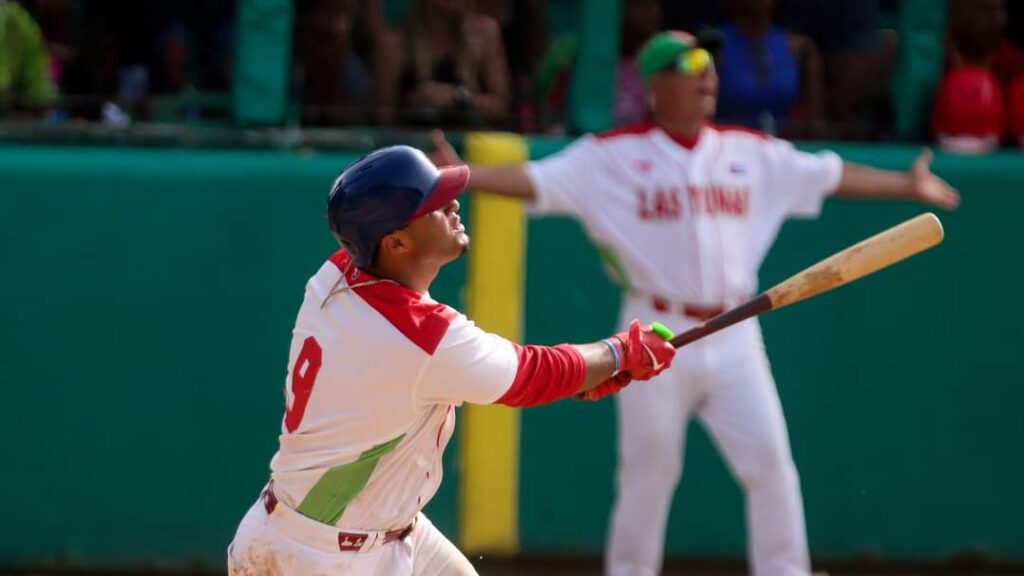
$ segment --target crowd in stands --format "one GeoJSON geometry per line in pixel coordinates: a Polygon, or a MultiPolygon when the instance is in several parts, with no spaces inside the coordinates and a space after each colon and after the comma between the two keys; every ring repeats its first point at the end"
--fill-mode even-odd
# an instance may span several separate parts
{"type": "MultiPolygon", "coordinates": [[[[945,74],[936,92],[932,120],[932,130],[940,146],[951,151],[973,153],[992,150],[1007,139],[1017,139],[1024,145],[1024,53],[1019,46],[1021,30],[1008,30],[1009,8],[1005,0],[950,0],[946,42],[945,74]]],[[[1012,5],[1021,9],[1019,2],[1012,5]]]]}
{"type": "Polygon", "coordinates": [[[46,115],[49,120],[101,120],[116,124],[127,122],[130,117],[142,120],[190,120],[200,113],[192,108],[201,93],[226,93],[230,85],[233,50],[234,2],[226,0],[152,0],[140,3],[111,0],[0,0],[0,116],[46,115]]]}
{"type": "MultiPolygon", "coordinates": [[[[332,124],[371,116],[378,125],[444,125],[464,127],[483,125],[531,131],[566,131],[567,96],[579,44],[572,16],[578,9],[578,0],[367,0],[361,3],[339,0],[309,0],[299,8],[305,16],[297,29],[296,93],[303,104],[306,124],[332,124]],[[312,41],[320,28],[334,39],[312,41]],[[313,85],[329,85],[332,95],[325,100],[326,91],[313,85]],[[345,65],[324,66],[332,59],[345,65]],[[344,24],[324,25],[325,20],[344,24]]],[[[881,28],[881,12],[897,1],[869,0],[725,0],[717,2],[650,0],[624,0],[619,44],[621,57],[615,73],[614,120],[619,125],[645,120],[648,112],[645,91],[635,64],[635,54],[646,39],[663,28],[718,29],[723,39],[717,58],[721,82],[719,120],[794,137],[885,137],[888,123],[888,78],[895,55],[895,40],[881,28]]]]}
{"type": "MultiPolygon", "coordinates": [[[[580,0],[296,0],[291,91],[295,120],[306,126],[414,126],[481,127],[552,133],[570,131],[566,110],[580,43],[576,31],[580,0]]],[[[715,65],[721,84],[717,122],[742,125],[791,138],[882,139],[892,137],[891,79],[899,40],[892,28],[902,0],[623,0],[614,93],[613,119],[618,126],[643,121],[649,114],[645,92],[634,58],[645,40],[661,29],[712,30],[720,37],[715,65]]],[[[0,0],[0,114],[8,117],[39,116],[123,123],[133,120],[228,120],[236,0],[153,0],[146,2],[117,2],[113,0],[0,0]]],[[[962,151],[986,150],[1024,135],[1024,16],[1020,2],[1004,0],[948,0],[944,76],[935,92],[931,132],[943,147],[962,151]]]]}

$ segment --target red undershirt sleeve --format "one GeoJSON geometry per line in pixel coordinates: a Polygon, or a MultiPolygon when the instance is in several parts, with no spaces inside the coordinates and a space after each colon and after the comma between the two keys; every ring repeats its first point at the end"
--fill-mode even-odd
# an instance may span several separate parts
{"type": "Polygon", "coordinates": [[[584,359],[576,348],[568,344],[564,344],[552,347],[544,346],[525,346],[513,343],[518,359],[518,367],[514,381],[507,391],[495,403],[516,407],[524,407],[542,405],[572,396],[578,392],[584,382],[586,370],[584,359]]]}

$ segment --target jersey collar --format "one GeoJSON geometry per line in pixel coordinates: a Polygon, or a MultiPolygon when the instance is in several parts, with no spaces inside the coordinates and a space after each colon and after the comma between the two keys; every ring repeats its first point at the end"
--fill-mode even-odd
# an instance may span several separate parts
{"type": "Polygon", "coordinates": [[[704,131],[706,125],[701,127],[697,134],[689,136],[672,133],[662,128],[659,129],[670,139],[678,145],[688,150],[693,150],[698,145],[701,135],[704,131]]]}
{"type": "Polygon", "coordinates": [[[383,281],[379,278],[354,266],[351,258],[342,248],[330,257],[329,261],[335,265],[343,275],[348,287],[389,322],[408,339],[429,355],[433,355],[451,323],[459,314],[453,309],[432,300],[428,294],[421,294],[411,289],[389,280],[383,281]]]}

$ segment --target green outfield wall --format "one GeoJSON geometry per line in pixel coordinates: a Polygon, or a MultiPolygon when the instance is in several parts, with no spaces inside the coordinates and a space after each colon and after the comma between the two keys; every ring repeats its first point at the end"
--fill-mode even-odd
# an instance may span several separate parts
{"type": "MultiPolygon", "coordinates": [[[[0,565],[218,567],[235,526],[265,481],[281,417],[288,340],[305,281],[334,248],[321,220],[329,181],[355,154],[0,146],[0,395],[7,417],[0,420],[0,509],[5,513],[0,565]]],[[[942,560],[969,550],[1003,560],[1024,561],[1024,466],[1019,445],[1024,436],[1024,314],[1013,300],[1023,281],[1017,218],[1024,207],[1024,157],[1007,152],[980,158],[937,157],[935,167],[964,193],[963,210],[943,217],[948,239],[937,249],[838,292],[768,315],[763,324],[804,486],[811,550],[816,557],[870,557],[885,560],[942,560]]],[[[519,526],[522,553],[594,555],[601,549],[613,487],[614,406],[568,402],[522,413],[519,526]]],[[[596,339],[613,330],[618,297],[578,225],[563,218],[529,222],[525,328],[527,340],[543,343],[596,339]]],[[[690,433],[686,470],[669,526],[669,554],[740,557],[744,549],[741,497],[706,438],[696,429],[690,433]]],[[[912,205],[831,203],[818,221],[787,223],[761,277],[769,284],[846,245],[919,212],[912,205]]],[[[456,534],[459,471],[450,449],[446,481],[428,512],[443,531],[456,534]]],[[[907,166],[916,150],[908,147],[845,145],[834,148],[848,158],[891,167],[907,166]]],[[[464,261],[443,271],[433,296],[463,309],[464,261]]],[[[535,156],[557,150],[563,141],[534,141],[535,156]]]]}
{"type": "MultiPolygon", "coordinates": [[[[265,482],[283,411],[283,386],[291,331],[307,280],[335,248],[322,219],[326,195],[334,176],[357,156],[353,154],[299,154],[151,149],[0,147],[0,398],[6,417],[0,420],[1,506],[7,518],[0,543],[0,565],[50,563],[73,565],[176,566],[198,562],[221,565],[234,528],[265,482]]],[[[466,267],[461,261],[440,275],[433,294],[458,306],[466,267]]],[[[430,510],[436,524],[454,531],[456,481],[446,483],[430,510]]]]}

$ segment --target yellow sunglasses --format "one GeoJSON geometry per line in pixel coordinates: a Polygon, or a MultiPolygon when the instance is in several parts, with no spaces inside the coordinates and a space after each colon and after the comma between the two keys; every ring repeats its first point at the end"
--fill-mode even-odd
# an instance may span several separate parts
{"type": "Polygon", "coordinates": [[[714,61],[710,52],[703,48],[694,48],[683,51],[677,58],[671,68],[687,76],[699,76],[709,69],[714,70],[714,61]]]}

